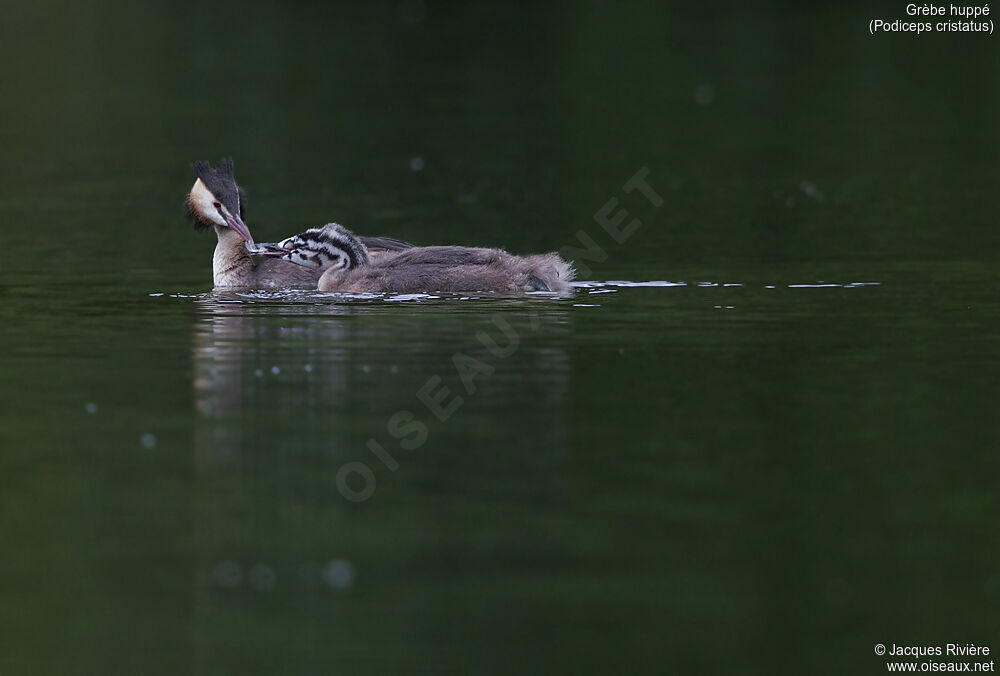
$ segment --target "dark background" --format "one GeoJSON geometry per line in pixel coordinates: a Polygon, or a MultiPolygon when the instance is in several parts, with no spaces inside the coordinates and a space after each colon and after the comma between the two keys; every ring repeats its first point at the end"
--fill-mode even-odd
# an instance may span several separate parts
{"type": "Polygon", "coordinates": [[[1000,313],[995,293],[998,51],[989,34],[868,35],[870,18],[905,18],[905,3],[422,3],[6,2],[0,19],[0,348],[0,669],[5,673],[814,673],[881,673],[873,645],[995,641],[998,604],[996,353],[1000,313]],[[583,287],[570,299],[388,301],[209,295],[212,236],[191,233],[179,206],[193,179],[188,162],[234,155],[237,177],[250,193],[247,223],[258,240],[270,241],[334,219],[360,232],[419,242],[503,246],[514,252],[559,250],[583,228],[608,250],[590,280],[672,280],[685,287],[583,287]],[[496,332],[496,316],[514,326],[520,345],[446,423],[433,420],[414,395],[431,375],[461,393],[451,357],[459,351],[487,359],[475,332],[496,332]],[[428,443],[414,452],[388,446],[401,466],[389,472],[364,448],[397,410],[412,410],[431,427],[428,443]],[[373,498],[356,506],[337,493],[335,473],[347,461],[367,462],[379,481],[373,498]],[[614,245],[592,217],[612,197],[643,225],[628,242],[614,245]],[[620,188],[642,166],[665,203],[658,208],[620,188]]]}

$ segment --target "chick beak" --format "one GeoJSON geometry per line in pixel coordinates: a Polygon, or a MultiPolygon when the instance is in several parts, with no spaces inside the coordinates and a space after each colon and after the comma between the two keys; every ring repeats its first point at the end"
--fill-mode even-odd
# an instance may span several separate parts
{"type": "Polygon", "coordinates": [[[251,245],[254,245],[254,241],[248,228],[239,216],[234,216],[227,213],[223,213],[224,218],[229,228],[235,231],[244,240],[251,245]]]}
{"type": "Polygon", "coordinates": [[[264,257],[274,257],[283,256],[289,253],[289,251],[273,243],[259,243],[255,244],[248,244],[247,247],[253,254],[264,257]]]}

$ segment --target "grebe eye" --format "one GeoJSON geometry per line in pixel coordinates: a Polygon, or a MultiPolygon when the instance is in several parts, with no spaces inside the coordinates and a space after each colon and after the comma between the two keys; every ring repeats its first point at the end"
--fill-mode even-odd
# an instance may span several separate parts
{"type": "Polygon", "coordinates": [[[213,206],[217,209],[218,209],[222,206],[221,205],[218,201],[214,202],[213,201],[213,206]]]}

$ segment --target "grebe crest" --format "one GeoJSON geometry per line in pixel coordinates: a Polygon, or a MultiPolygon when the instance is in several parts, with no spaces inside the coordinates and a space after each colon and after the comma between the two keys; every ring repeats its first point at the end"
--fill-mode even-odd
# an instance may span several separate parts
{"type": "Polygon", "coordinates": [[[190,165],[197,178],[189,193],[185,202],[187,219],[191,220],[196,230],[203,230],[210,227],[231,229],[247,242],[252,243],[252,238],[243,220],[244,216],[246,194],[236,182],[233,171],[233,158],[222,158],[214,169],[208,161],[195,161],[190,165]]]}

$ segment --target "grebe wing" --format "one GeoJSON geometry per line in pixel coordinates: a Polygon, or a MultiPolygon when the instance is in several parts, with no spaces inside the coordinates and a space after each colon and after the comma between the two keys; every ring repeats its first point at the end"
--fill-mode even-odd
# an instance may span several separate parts
{"type": "Polygon", "coordinates": [[[375,253],[387,251],[401,251],[413,248],[416,245],[396,239],[385,237],[366,237],[362,236],[358,238],[370,253],[375,253]]]}

